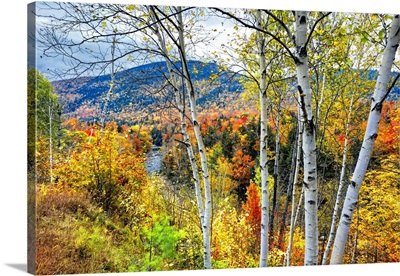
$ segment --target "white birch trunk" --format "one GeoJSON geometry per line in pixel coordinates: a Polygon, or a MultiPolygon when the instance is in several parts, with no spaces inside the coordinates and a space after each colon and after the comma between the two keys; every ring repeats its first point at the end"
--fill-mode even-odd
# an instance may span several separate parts
{"type": "Polygon", "coordinates": [[[308,12],[302,11],[296,12],[296,28],[295,32],[296,54],[296,69],[297,73],[298,87],[300,94],[299,100],[301,107],[302,118],[304,121],[303,146],[304,177],[305,217],[305,238],[306,240],[304,265],[317,265],[318,255],[318,228],[317,205],[317,174],[316,155],[315,128],[312,110],[312,104],[309,74],[308,59],[306,46],[307,38],[307,20],[308,12]]]}
{"type": "Polygon", "coordinates": [[[316,125],[316,129],[318,129],[319,125],[319,120],[320,116],[321,106],[323,102],[324,98],[325,84],[325,75],[324,73],[322,80],[321,95],[318,97],[320,98],[318,104],[316,108],[316,119],[315,117],[316,125]]]}
{"type": "MultiPolygon", "coordinates": [[[[111,66],[111,78],[109,86],[109,89],[106,95],[105,102],[101,111],[100,118],[100,130],[102,133],[105,127],[105,119],[108,106],[110,100],[113,92],[113,88],[115,80],[115,74],[114,61],[112,61],[111,66]]],[[[111,50],[112,60],[114,60],[115,50],[116,41],[115,40],[115,36],[114,39],[113,44],[111,50]]]]}
{"type": "MultiPolygon", "coordinates": [[[[299,116],[298,123],[298,137],[296,153],[296,161],[295,172],[292,185],[292,199],[291,214],[291,218],[289,234],[289,241],[288,248],[286,254],[286,262],[287,266],[290,266],[291,262],[291,255],[293,243],[293,239],[295,227],[296,204],[296,183],[298,182],[298,178],[300,166],[301,156],[302,140],[303,130],[303,126],[301,122],[299,116]]],[[[300,203],[302,198],[303,190],[302,190],[300,199],[299,200],[299,205],[300,203]]]]}
{"type": "MultiPolygon", "coordinates": [[[[200,180],[198,167],[196,162],[194,152],[187,129],[185,114],[185,108],[183,99],[183,95],[179,91],[178,86],[177,77],[172,68],[171,60],[167,58],[165,59],[169,74],[169,78],[173,87],[174,91],[175,100],[177,107],[179,111],[181,128],[181,132],[183,137],[183,142],[186,148],[188,156],[192,170],[193,179],[195,188],[195,193],[201,225],[205,224],[204,223],[204,209],[202,197],[202,193],[200,184],[200,180]]],[[[161,35],[157,28],[155,28],[155,32],[159,41],[162,51],[167,55],[168,53],[165,40],[161,35]]]]}
{"type": "Polygon", "coordinates": [[[279,166],[280,144],[280,119],[281,103],[281,99],[279,95],[279,100],[277,110],[276,118],[277,122],[276,123],[275,144],[275,153],[274,166],[273,175],[274,183],[273,190],[272,207],[269,230],[270,234],[270,239],[272,239],[273,244],[275,241],[274,228],[275,214],[276,216],[277,200],[278,181],[279,171],[279,166]]]}
{"type": "MultiPolygon", "coordinates": [[[[210,214],[206,217],[205,209],[203,203],[203,197],[200,182],[199,170],[195,158],[194,152],[187,129],[185,109],[183,90],[181,94],[178,87],[177,77],[172,68],[171,60],[167,57],[165,59],[170,76],[170,80],[174,90],[175,101],[180,115],[181,130],[183,138],[183,142],[186,148],[191,166],[192,170],[193,179],[195,187],[195,193],[203,237],[203,242],[204,254],[203,259],[205,268],[211,268],[211,261],[210,238],[209,228],[211,215],[210,214]]],[[[165,40],[162,36],[158,28],[162,27],[156,24],[157,27],[153,29],[159,41],[163,53],[167,56],[168,52],[165,40]]],[[[184,47],[184,43],[183,38],[179,38],[181,47],[184,47]]],[[[207,212],[210,212],[211,208],[209,205],[207,212]]],[[[211,193],[209,190],[209,196],[211,199],[211,193]]],[[[156,17],[153,22],[157,22],[156,17]]],[[[182,22],[181,18],[179,18],[180,22],[182,22]]],[[[184,52],[184,48],[180,49],[184,52]]],[[[181,32],[178,34],[181,36],[181,32]]],[[[184,62],[182,59],[182,65],[184,62]]],[[[182,33],[183,29],[181,29],[182,33]]]]}
{"type": "MultiPolygon", "coordinates": [[[[207,159],[205,149],[198,119],[195,93],[192,82],[190,80],[189,70],[187,66],[187,61],[185,49],[184,36],[183,30],[184,30],[183,22],[181,13],[177,14],[178,22],[179,42],[181,50],[180,52],[182,64],[183,72],[189,96],[190,110],[192,117],[193,125],[198,148],[199,151],[205,192],[205,199],[204,222],[202,226],[203,232],[204,267],[206,269],[212,269],[211,258],[210,228],[212,206],[211,193],[211,184],[209,178],[207,159]]],[[[181,8],[178,8],[178,12],[180,12],[181,8]]]]}
{"type": "MultiPolygon", "coordinates": [[[[260,124],[261,129],[260,144],[260,158],[261,180],[262,199],[261,200],[261,223],[260,256],[260,267],[267,267],[268,263],[268,240],[269,208],[268,176],[268,170],[267,163],[268,159],[267,152],[267,126],[268,120],[267,116],[266,73],[265,44],[264,36],[258,31],[258,45],[260,69],[259,93],[260,101],[260,124]]],[[[257,14],[257,27],[261,29],[261,13],[258,9],[257,14]]]]}
{"type": "Polygon", "coordinates": [[[354,95],[353,93],[351,100],[349,109],[349,113],[347,119],[345,129],[345,137],[343,155],[342,161],[341,172],[339,182],[339,186],[337,192],[335,204],[332,219],[328,241],[325,249],[321,264],[325,265],[333,242],[336,231],[336,227],[338,216],[342,195],[341,195],[344,183],[345,177],[346,162],[347,158],[348,144],[349,126],[351,117],[354,95]]]}
{"type": "MultiPolygon", "coordinates": [[[[278,245],[283,247],[284,238],[284,234],[286,226],[286,219],[288,211],[290,197],[292,196],[293,198],[293,191],[294,179],[297,162],[297,153],[299,142],[299,136],[298,125],[297,127],[294,144],[292,152],[290,171],[287,188],[286,194],[286,198],[282,216],[282,219],[280,227],[280,231],[278,241],[278,245]]],[[[286,263],[286,254],[285,257],[283,264],[285,265],[286,263]]]]}
{"type": "Polygon", "coordinates": [[[300,193],[300,196],[296,211],[294,221],[294,226],[296,225],[300,211],[300,210],[304,196],[304,186],[303,186],[300,193]]]}
{"type": "Polygon", "coordinates": [[[355,169],[350,184],[348,188],[343,207],[340,220],[336,234],[330,264],[341,264],[343,257],[354,210],[357,204],[360,187],[364,178],[372,152],[374,143],[377,137],[378,124],[380,119],[383,101],[387,93],[391,70],[400,39],[400,20],[399,15],[395,15],[391,24],[391,28],[387,44],[384,51],[379,71],[379,75],[376,84],[374,94],[372,98],[371,106],[364,138],[355,169]]]}
{"type": "Polygon", "coordinates": [[[51,100],[49,104],[48,110],[49,114],[49,170],[50,180],[50,184],[53,184],[53,141],[52,137],[53,133],[52,129],[53,111],[53,101],[51,100]]]}

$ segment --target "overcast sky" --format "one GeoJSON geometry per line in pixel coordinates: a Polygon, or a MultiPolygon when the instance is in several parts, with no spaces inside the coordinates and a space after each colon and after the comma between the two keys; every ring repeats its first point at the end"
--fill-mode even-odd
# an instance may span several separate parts
{"type": "MultiPolygon", "coordinates": [[[[212,51],[217,51],[221,50],[221,45],[226,44],[230,38],[229,36],[234,32],[233,25],[229,20],[225,20],[215,17],[210,17],[205,21],[199,22],[196,26],[205,26],[200,30],[210,29],[218,31],[205,35],[204,40],[210,39],[208,46],[204,44],[199,44],[195,51],[189,51],[190,59],[197,59],[204,60],[207,55],[209,56],[212,51]]],[[[36,67],[48,77],[52,79],[52,75],[48,74],[51,70],[58,69],[66,69],[69,67],[63,61],[63,56],[53,57],[46,57],[42,52],[40,43],[36,40],[36,45],[32,34],[29,38],[29,56],[28,63],[29,67],[36,67]]],[[[30,21],[30,26],[35,26],[40,27],[43,22],[46,23],[50,21],[47,18],[31,16],[30,21]]],[[[108,52],[108,58],[110,58],[109,50],[110,48],[110,44],[104,45],[98,44],[94,45],[93,44],[86,47],[99,47],[104,52],[108,52]]],[[[40,9],[41,3],[37,2],[36,11],[33,11],[34,7],[36,6],[32,5],[32,12],[36,12],[38,14],[45,14],[47,15],[51,12],[44,11],[40,9]]],[[[75,41],[79,41],[79,33],[75,33],[69,32],[69,38],[73,37],[75,41]]],[[[81,59],[87,59],[90,55],[79,53],[75,55],[81,59]]],[[[138,64],[132,64],[125,62],[127,69],[138,64]]],[[[142,41],[139,35],[134,34],[138,41],[142,41]]],[[[118,26],[118,29],[122,29],[122,26],[118,26]]],[[[127,44],[128,43],[133,41],[126,40],[127,44]]],[[[108,69],[107,71],[101,73],[109,73],[108,69]]],[[[59,14],[60,12],[53,11],[59,14]]]]}
{"type": "MultiPolygon", "coordinates": [[[[29,40],[28,49],[29,53],[28,58],[28,64],[31,67],[36,67],[50,78],[54,80],[51,75],[47,74],[50,70],[66,68],[61,56],[57,58],[47,58],[39,51],[37,51],[35,56],[35,44],[33,40],[29,40]]],[[[232,25],[226,22],[222,28],[220,20],[214,19],[206,22],[207,27],[217,28],[220,32],[223,28],[227,31],[217,37],[208,48],[204,46],[198,48],[196,54],[201,57],[205,53],[211,52],[213,46],[217,50],[221,49],[220,45],[226,43],[229,38],[226,34],[233,32],[232,25]]],[[[319,5],[315,5],[308,9],[311,10],[324,10],[341,11],[340,8],[336,6],[326,7],[319,5]]],[[[287,9],[290,7],[297,8],[298,2],[291,6],[280,5],[275,3],[268,3],[267,7],[271,6],[271,9],[287,9]]],[[[203,4],[200,4],[196,1],[181,1],[172,1],[175,5],[186,4],[193,4],[197,6],[206,6],[208,1],[203,4]]],[[[155,1],[149,1],[143,3],[156,4],[162,3],[171,4],[171,1],[155,1]]],[[[368,12],[364,6],[360,6],[355,11],[368,12]]],[[[235,1],[229,2],[231,7],[238,7],[238,3],[235,1]]],[[[29,26],[34,26],[34,19],[33,15],[30,19],[29,26]]],[[[251,5],[252,0],[244,7],[248,8],[253,7],[259,7],[251,5]]],[[[126,1],[120,1],[112,2],[110,3],[130,3],[126,1]]],[[[342,11],[351,11],[347,5],[342,11]]],[[[214,6],[221,6],[220,2],[216,1],[214,6]]],[[[36,23],[40,23],[44,19],[37,19],[36,23]]],[[[135,1],[135,3],[140,3],[144,1],[135,1]]],[[[243,7],[242,3],[239,3],[239,7],[243,7]]],[[[99,2],[103,2],[107,3],[107,1],[97,1],[99,2]]],[[[377,10],[378,12],[382,12],[384,10],[377,10]]],[[[262,5],[260,2],[260,7],[264,7],[262,5]]],[[[133,63],[130,67],[134,66],[133,63]]]]}

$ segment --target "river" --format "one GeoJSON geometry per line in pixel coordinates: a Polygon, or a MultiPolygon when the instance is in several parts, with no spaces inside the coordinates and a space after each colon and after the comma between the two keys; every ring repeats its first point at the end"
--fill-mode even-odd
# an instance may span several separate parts
{"type": "Polygon", "coordinates": [[[146,167],[146,169],[149,175],[153,174],[154,172],[158,172],[161,170],[162,160],[162,153],[160,149],[160,147],[154,146],[152,146],[150,150],[147,154],[146,167]]]}

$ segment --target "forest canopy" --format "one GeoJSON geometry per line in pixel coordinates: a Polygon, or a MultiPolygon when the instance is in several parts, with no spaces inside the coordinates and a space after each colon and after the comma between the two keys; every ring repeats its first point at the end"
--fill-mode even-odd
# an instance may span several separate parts
{"type": "Polygon", "coordinates": [[[399,262],[400,242],[399,220],[400,156],[399,55],[400,15],[213,8],[94,3],[37,2],[34,7],[37,18],[36,32],[38,64],[28,72],[28,111],[37,115],[28,122],[36,138],[28,144],[36,180],[37,221],[35,274],[53,274],[204,269],[399,262]]]}

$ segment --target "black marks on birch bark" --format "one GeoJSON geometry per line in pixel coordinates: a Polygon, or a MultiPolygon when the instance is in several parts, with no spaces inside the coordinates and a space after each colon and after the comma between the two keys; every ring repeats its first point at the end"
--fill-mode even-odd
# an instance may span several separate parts
{"type": "Polygon", "coordinates": [[[381,113],[383,105],[383,104],[381,101],[377,103],[376,104],[372,109],[372,111],[376,110],[377,112],[381,113]]]}
{"type": "Polygon", "coordinates": [[[346,219],[343,221],[344,225],[349,226],[350,226],[351,222],[351,219],[349,215],[347,214],[343,214],[343,217],[346,219]]]}
{"type": "Polygon", "coordinates": [[[379,136],[377,135],[379,134],[375,133],[371,135],[368,139],[373,140],[371,141],[377,140],[375,139],[379,136]]]}
{"type": "Polygon", "coordinates": [[[300,57],[303,58],[307,57],[307,50],[306,46],[301,46],[299,50],[298,51],[300,57]]]}
{"type": "Polygon", "coordinates": [[[297,87],[299,92],[300,100],[300,107],[303,113],[303,117],[305,120],[306,122],[308,115],[307,117],[307,112],[306,108],[305,99],[304,99],[306,95],[305,95],[303,90],[301,86],[299,84],[297,87]]]}

